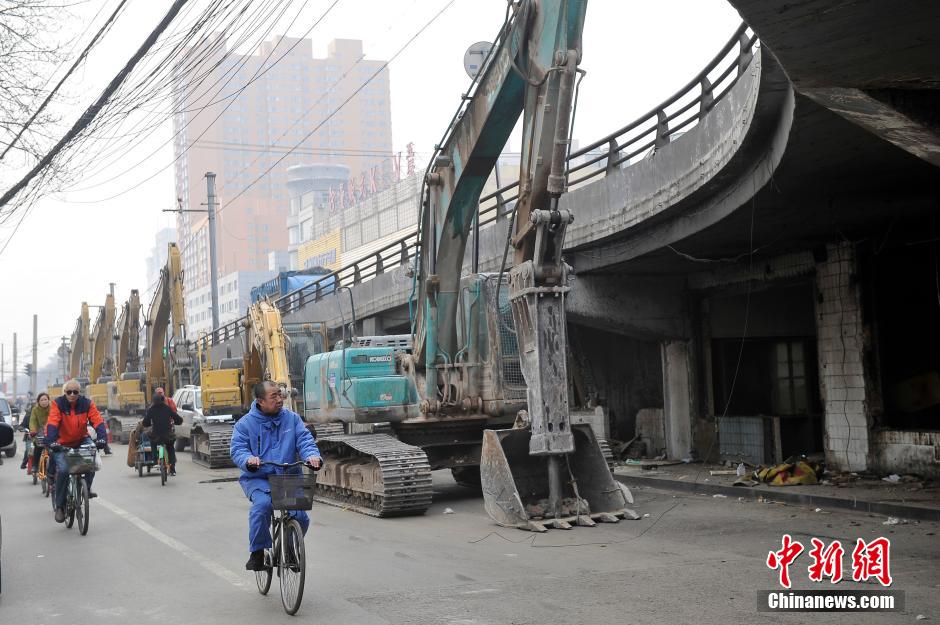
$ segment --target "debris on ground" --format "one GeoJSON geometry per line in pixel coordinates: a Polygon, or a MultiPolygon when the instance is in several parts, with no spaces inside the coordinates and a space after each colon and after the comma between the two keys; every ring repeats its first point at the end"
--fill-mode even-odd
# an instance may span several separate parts
{"type": "Polygon", "coordinates": [[[786,462],[767,468],[758,468],[755,472],[756,479],[772,486],[803,485],[819,484],[817,476],[822,473],[822,466],[803,459],[796,460],[792,458],[786,462]]]}
{"type": "Polygon", "coordinates": [[[881,479],[888,482],[897,483],[901,481],[901,477],[897,474],[892,474],[888,476],[881,479]]]}
{"type": "Polygon", "coordinates": [[[455,514],[454,510],[448,507],[443,511],[443,514],[455,514]]]}
{"type": "Polygon", "coordinates": [[[714,493],[713,498],[727,498],[727,496],[723,494],[715,494],[714,493]]]}

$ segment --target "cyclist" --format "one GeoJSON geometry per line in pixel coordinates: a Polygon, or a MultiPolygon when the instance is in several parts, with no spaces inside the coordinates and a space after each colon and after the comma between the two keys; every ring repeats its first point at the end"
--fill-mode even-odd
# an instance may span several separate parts
{"type": "MultiPolygon", "coordinates": [[[[250,557],[246,565],[246,570],[257,571],[265,570],[264,549],[273,547],[269,529],[273,510],[268,479],[269,474],[284,472],[279,468],[261,464],[262,461],[281,463],[295,462],[298,457],[314,468],[319,468],[322,461],[316,443],[299,415],[285,408],[280,386],[271,381],[264,381],[254,386],[253,393],[255,398],[248,413],[236,422],[231,442],[230,453],[233,461],[242,471],[239,481],[246,495],[252,504],[249,514],[249,543],[250,557]]],[[[291,515],[299,521],[305,534],[309,525],[309,517],[305,511],[291,511],[291,515]]]]}
{"type": "Polygon", "coordinates": [[[161,396],[165,398],[166,404],[170,407],[173,412],[177,412],[177,407],[172,397],[168,397],[165,395],[165,391],[163,387],[158,387],[154,389],[154,396],[161,396]]]}
{"type": "MultiPolygon", "coordinates": [[[[87,430],[89,424],[94,427],[99,442],[105,442],[107,434],[105,425],[95,404],[88,398],[80,395],[82,389],[76,380],[69,380],[63,387],[64,394],[52,402],[46,429],[47,445],[52,446],[57,444],[65,447],[78,448],[83,444],[92,442],[87,430]]],[[[55,467],[55,522],[62,523],[65,519],[65,504],[69,477],[67,467],[65,451],[58,451],[53,454],[53,463],[55,467]]],[[[89,489],[89,499],[98,495],[90,490],[95,473],[91,472],[84,475],[89,489]]]]}
{"type": "MultiPolygon", "coordinates": [[[[45,427],[49,417],[51,401],[48,393],[42,391],[37,397],[37,402],[33,407],[29,419],[29,429],[31,437],[43,436],[45,432],[45,427]]],[[[38,470],[39,460],[42,453],[42,448],[35,445],[33,447],[33,456],[32,469],[35,474],[38,470]]]]}
{"type": "Polygon", "coordinates": [[[173,424],[181,425],[184,421],[167,403],[165,395],[159,394],[153,394],[153,404],[149,407],[143,420],[143,426],[152,428],[150,435],[151,445],[155,458],[157,446],[161,444],[165,445],[167,450],[170,475],[176,475],[176,456],[174,446],[174,437],[171,429],[173,424]]]}

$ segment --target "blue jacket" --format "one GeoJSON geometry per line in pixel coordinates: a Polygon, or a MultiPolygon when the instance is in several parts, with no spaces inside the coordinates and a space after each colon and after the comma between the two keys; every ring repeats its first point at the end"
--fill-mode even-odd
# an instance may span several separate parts
{"type": "Polygon", "coordinates": [[[250,411],[236,422],[230,445],[230,454],[233,461],[242,471],[239,481],[246,495],[250,498],[255,490],[270,492],[268,474],[283,473],[283,469],[271,466],[263,466],[255,472],[248,472],[246,463],[250,457],[256,456],[265,461],[281,463],[289,463],[320,455],[312,434],[308,431],[299,415],[283,407],[277,415],[271,416],[262,413],[253,401],[250,411]]]}

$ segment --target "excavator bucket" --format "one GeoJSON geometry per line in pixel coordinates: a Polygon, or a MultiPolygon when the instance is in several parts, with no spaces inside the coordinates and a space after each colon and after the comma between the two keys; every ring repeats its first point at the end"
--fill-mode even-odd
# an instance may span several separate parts
{"type": "Polygon", "coordinates": [[[639,515],[627,506],[633,503],[632,495],[627,487],[614,480],[593,431],[586,425],[573,425],[575,451],[565,455],[530,455],[529,444],[531,433],[530,429],[485,430],[480,468],[485,510],[498,525],[542,532],[549,528],[570,529],[572,525],[593,526],[598,522],[618,522],[620,518],[638,519],[639,515]],[[560,507],[550,501],[550,463],[560,463],[560,507]]]}

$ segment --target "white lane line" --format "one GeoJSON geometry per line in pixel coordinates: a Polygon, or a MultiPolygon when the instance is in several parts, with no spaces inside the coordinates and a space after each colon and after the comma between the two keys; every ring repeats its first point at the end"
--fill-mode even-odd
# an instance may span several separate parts
{"type": "Polygon", "coordinates": [[[163,543],[234,586],[248,589],[242,577],[218,563],[204,556],[172,537],[162,532],[142,519],[118,506],[98,496],[97,504],[109,510],[118,516],[126,520],[153,538],[163,543]]]}

